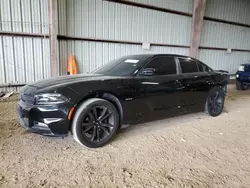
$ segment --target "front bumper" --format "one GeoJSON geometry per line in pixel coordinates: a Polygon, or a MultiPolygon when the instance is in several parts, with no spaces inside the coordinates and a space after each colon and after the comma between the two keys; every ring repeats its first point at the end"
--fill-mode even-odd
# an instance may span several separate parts
{"type": "Polygon", "coordinates": [[[250,85],[250,73],[242,72],[236,72],[236,79],[237,81],[242,83],[246,85],[250,85]]]}
{"type": "Polygon", "coordinates": [[[51,136],[63,137],[67,136],[69,128],[69,121],[67,118],[68,111],[68,107],[66,106],[38,106],[25,103],[22,101],[20,101],[17,106],[17,111],[19,124],[28,131],[30,132],[37,133],[42,135],[51,136]]]}

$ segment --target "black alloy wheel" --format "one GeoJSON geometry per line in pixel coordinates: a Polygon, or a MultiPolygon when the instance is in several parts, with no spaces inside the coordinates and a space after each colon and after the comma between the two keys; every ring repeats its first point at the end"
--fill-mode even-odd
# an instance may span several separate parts
{"type": "Polygon", "coordinates": [[[116,109],[113,104],[108,101],[101,99],[97,98],[93,98],[86,101],[80,105],[75,114],[72,124],[72,132],[74,137],[77,142],[88,147],[95,148],[100,147],[104,145],[115,135],[118,130],[119,126],[119,116],[116,109]]]}
{"type": "Polygon", "coordinates": [[[104,106],[99,106],[95,107],[92,107],[94,108],[89,110],[89,111],[86,115],[82,124],[82,136],[93,143],[102,141],[108,138],[111,134],[114,127],[114,116],[111,110],[104,106]]]}
{"type": "Polygon", "coordinates": [[[206,109],[209,114],[214,117],[220,115],[224,107],[225,94],[224,91],[220,88],[218,87],[216,87],[212,89],[207,99],[206,105],[206,109]]]}

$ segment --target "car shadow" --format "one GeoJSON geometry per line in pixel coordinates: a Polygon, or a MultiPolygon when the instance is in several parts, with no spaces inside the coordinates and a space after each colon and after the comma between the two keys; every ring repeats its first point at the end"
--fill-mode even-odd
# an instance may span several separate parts
{"type": "MultiPolygon", "coordinates": [[[[204,112],[198,112],[194,113],[189,113],[167,117],[158,118],[157,120],[153,119],[149,120],[146,120],[143,122],[135,124],[131,124],[131,125],[125,128],[120,129],[115,137],[112,141],[112,142],[116,142],[120,139],[124,139],[121,137],[132,137],[136,136],[141,135],[142,131],[144,133],[154,133],[154,132],[162,129],[167,127],[178,126],[185,123],[186,124],[192,123],[195,120],[197,120],[213,118],[204,112]]],[[[226,109],[223,113],[227,113],[226,109]]]]}

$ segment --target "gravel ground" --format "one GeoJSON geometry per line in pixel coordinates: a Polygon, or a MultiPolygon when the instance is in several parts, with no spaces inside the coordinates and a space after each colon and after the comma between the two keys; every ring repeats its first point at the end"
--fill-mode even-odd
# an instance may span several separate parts
{"type": "Polygon", "coordinates": [[[14,96],[5,101],[0,102],[0,187],[87,187],[133,187],[137,188],[144,187],[221,187],[250,187],[250,136],[249,117],[250,91],[242,92],[235,91],[234,87],[230,87],[225,106],[225,111],[219,117],[213,118],[203,113],[199,113],[158,121],[133,126],[119,132],[116,138],[107,146],[97,149],[88,149],[77,144],[71,136],[64,139],[58,138],[49,138],[34,134],[27,133],[18,125],[15,112],[15,106],[18,98],[14,96]]]}

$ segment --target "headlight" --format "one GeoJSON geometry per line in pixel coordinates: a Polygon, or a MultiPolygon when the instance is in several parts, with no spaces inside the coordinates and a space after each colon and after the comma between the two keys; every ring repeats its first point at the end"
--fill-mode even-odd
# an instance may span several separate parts
{"type": "Polygon", "coordinates": [[[239,74],[236,74],[236,78],[239,78],[239,74]]]}
{"type": "Polygon", "coordinates": [[[240,66],[238,69],[238,71],[242,71],[243,73],[244,69],[244,66],[240,66]]]}
{"type": "Polygon", "coordinates": [[[35,95],[35,104],[40,105],[45,105],[56,104],[60,104],[64,103],[68,101],[68,99],[62,95],[57,93],[45,93],[43,94],[39,94],[35,95]]]}

